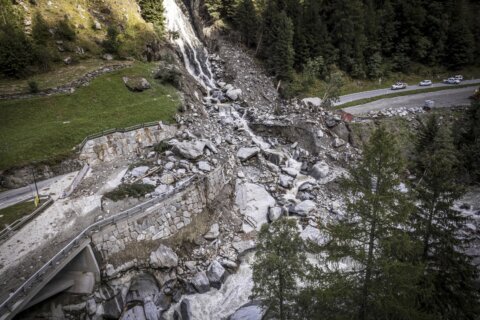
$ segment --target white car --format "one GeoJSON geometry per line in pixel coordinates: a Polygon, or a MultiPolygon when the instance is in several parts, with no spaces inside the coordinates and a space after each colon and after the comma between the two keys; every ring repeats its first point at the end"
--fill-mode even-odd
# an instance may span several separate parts
{"type": "Polygon", "coordinates": [[[445,79],[444,78],[443,83],[448,84],[459,84],[461,81],[460,80],[453,77],[449,77],[451,78],[445,79]]]}
{"type": "Polygon", "coordinates": [[[391,86],[391,90],[395,90],[404,89],[407,87],[407,84],[402,82],[398,82],[396,83],[391,86]]]}
{"type": "Polygon", "coordinates": [[[424,80],[420,82],[419,85],[420,86],[428,86],[432,85],[432,81],[430,80],[424,80]]]}
{"type": "Polygon", "coordinates": [[[454,78],[460,80],[458,81],[463,81],[464,79],[463,75],[455,75],[454,78]]]}

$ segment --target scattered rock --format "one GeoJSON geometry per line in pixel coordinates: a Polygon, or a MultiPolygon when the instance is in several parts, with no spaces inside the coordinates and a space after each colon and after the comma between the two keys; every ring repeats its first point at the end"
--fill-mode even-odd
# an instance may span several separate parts
{"type": "Polygon", "coordinates": [[[317,204],[314,202],[310,200],[305,200],[296,205],[295,206],[293,210],[295,214],[302,216],[306,216],[308,215],[316,208],[317,204]]]}
{"type": "Polygon", "coordinates": [[[334,139],[333,144],[332,144],[334,148],[338,148],[345,145],[346,143],[345,141],[337,137],[337,138],[334,139]]]}
{"type": "Polygon", "coordinates": [[[283,214],[283,209],[280,207],[270,207],[269,210],[268,214],[268,218],[270,222],[273,222],[279,219],[283,214]]]}
{"type": "Polygon", "coordinates": [[[242,93],[242,90],[240,89],[229,89],[231,90],[227,90],[226,95],[227,97],[233,101],[234,101],[238,100],[242,93]]]}
{"type": "Polygon", "coordinates": [[[102,59],[107,60],[105,61],[110,61],[114,59],[113,55],[106,53],[108,54],[104,54],[102,57],[102,59]]]}
{"type": "Polygon", "coordinates": [[[290,176],[285,175],[281,174],[279,177],[279,182],[280,186],[281,186],[287,189],[291,188],[293,180],[294,179],[290,176]]]}
{"type": "Polygon", "coordinates": [[[214,223],[210,228],[208,232],[204,235],[204,238],[207,240],[212,240],[216,239],[219,235],[219,225],[218,223],[214,223]]]}
{"type": "Polygon", "coordinates": [[[312,168],[310,175],[314,177],[315,179],[319,180],[324,178],[328,176],[330,169],[329,171],[329,166],[323,161],[319,162],[317,162],[312,168]]]}
{"type": "Polygon", "coordinates": [[[150,254],[150,265],[154,268],[170,268],[178,266],[178,257],[176,253],[170,248],[162,244],[163,245],[160,245],[158,249],[150,254]]]}
{"type": "Polygon", "coordinates": [[[191,141],[180,141],[173,139],[168,142],[169,145],[173,146],[172,151],[178,155],[190,160],[196,160],[202,156],[203,156],[204,149],[207,144],[203,141],[199,140],[191,141]]]}
{"type": "Polygon", "coordinates": [[[228,317],[228,320],[262,320],[266,312],[266,308],[261,305],[261,302],[257,301],[247,303],[238,309],[233,314],[228,317]]]}
{"type": "Polygon", "coordinates": [[[241,255],[247,251],[255,248],[255,242],[252,240],[246,240],[244,241],[240,241],[232,243],[233,248],[237,251],[239,255],[241,255]]]}
{"type": "Polygon", "coordinates": [[[198,164],[198,168],[202,171],[208,172],[211,171],[211,167],[209,163],[206,161],[199,161],[198,164]]]}
{"type": "Polygon", "coordinates": [[[254,230],[260,230],[262,224],[267,223],[268,208],[275,206],[275,199],[267,192],[263,186],[250,183],[237,183],[236,188],[236,194],[235,203],[239,209],[240,213],[244,216],[243,232],[248,233],[254,230]]]}
{"type": "Polygon", "coordinates": [[[203,271],[197,273],[191,281],[191,282],[193,286],[199,293],[203,293],[208,291],[210,287],[209,280],[205,272],[203,271]]]}
{"type": "Polygon", "coordinates": [[[261,150],[257,147],[243,147],[239,149],[237,153],[237,156],[241,161],[245,161],[257,155],[260,151],[261,150]]]}
{"type": "Polygon", "coordinates": [[[218,289],[220,288],[223,281],[224,281],[225,275],[225,270],[223,266],[217,261],[215,259],[210,265],[207,270],[207,276],[210,282],[210,285],[215,288],[218,289]]]}
{"type": "Polygon", "coordinates": [[[192,314],[190,302],[188,299],[184,298],[180,304],[180,311],[181,319],[184,320],[188,320],[192,319],[192,314]]]}
{"type": "Polygon", "coordinates": [[[70,65],[72,62],[73,61],[71,57],[69,56],[65,58],[64,57],[63,61],[66,65],[70,65]]]}

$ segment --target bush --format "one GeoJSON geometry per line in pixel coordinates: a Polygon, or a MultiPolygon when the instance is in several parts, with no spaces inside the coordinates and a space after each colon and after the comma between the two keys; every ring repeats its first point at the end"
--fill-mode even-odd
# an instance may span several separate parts
{"type": "Polygon", "coordinates": [[[42,71],[48,71],[50,70],[52,65],[52,61],[54,60],[54,56],[47,47],[41,45],[34,47],[34,52],[35,62],[42,71]]]}
{"type": "Polygon", "coordinates": [[[104,197],[116,201],[123,199],[127,197],[139,198],[145,195],[154,191],[155,190],[155,186],[148,184],[139,183],[129,184],[124,184],[120,186],[114,190],[105,194],[104,197]]]}
{"type": "Polygon", "coordinates": [[[119,33],[117,29],[118,28],[112,27],[114,26],[109,26],[107,30],[107,34],[106,38],[103,42],[102,45],[106,53],[115,54],[117,54],[119,47],[119,43],[117,39],[117,37],[119,33]]]}
{"type": "Polygon", "coordinates": [[[35,81],[30,81],[28,82],[29,92],[33,94],[40,92],[39,91],[38,83],[35,81]]]}
{"type": "Polygon", "coordinates": [[[20,77],[26,74],[27,69],[33,62],[34,56],[32,43],[26,36],[23,30],[11,24],[3,25],[0,31],[0,73],[1,73],[8,77],[20,77]]]}
{"type": "Polygon", "coordinates": [[[162,153],[166,151],[171,149],[171,145],[170,145],[166,142],[165,141],[161,141],[161,142],[155,145],[154,146],[154,151],[158,153],[162,153]]]}
{"type": "Polygon", "coordinates": [[[159,80],[163,83],[167,83],[171,84],[176,87],[179,88],[181,84],[181,72],[177,69],[175,65],[163,63],[161,64],[160,64],[159,68],[156,72],[154,77],[159,80]]]}
{"type": "Polygon", "coordinates": [[[51,37],[48,24],[47,23],[40,13],[37,13],[34,17],[33,21],[32,34],[33,41],[37,44],[41,45],[45,45],[47,42],[51,37]]]}
{"type": "Polygon", "coordinates": [[[61,39],[69,41],[73,41],[76,39],[76,35],[75,31],[73,27],[69,22],[67,17],[66,17],[58,23],[57,28],[57,34],[61,39]]]}

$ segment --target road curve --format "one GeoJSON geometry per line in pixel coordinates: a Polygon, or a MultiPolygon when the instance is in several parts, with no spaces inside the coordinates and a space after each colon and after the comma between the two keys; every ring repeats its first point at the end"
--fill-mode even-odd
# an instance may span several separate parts
{"type": "Polygon", "coordinates": [[[466,105],[470,104],[469,96],[471,96],[475,90],[475,86],[434,92],[429,92],[396,97],[390,98],[386,98],[371,102],[361,105],[345,108],[343,110],[354,115],[365,114],[371,111],[377,111],[388,108],[411,107],[420,107],[424,105],[426,100],[433,100],[436,108],[445,107],[449,107],[457,105],[466,105]]]}
{"type": "MultiPolygon", "coordinates": [[[[354,101],[370,98],[391,94],[399,92],[405,92],[417,90],[426,90],[432,88],[436,88],[449,87],[454,89],[456,85],[447,84],[439,83],[435,83],[430,86],[423,87],[418,85],[419,84],[413,85],[409,85],[406,89],[398,90],[392,90],[389,88],[367,91],[350,94],[341,96],[339,101],[334,104],[336,106],[354,101]]],[[[468,80],[462,81],[461,85],[467,85],[480,84],[480,79],[474,79],[472,80],[468,80]]]]}

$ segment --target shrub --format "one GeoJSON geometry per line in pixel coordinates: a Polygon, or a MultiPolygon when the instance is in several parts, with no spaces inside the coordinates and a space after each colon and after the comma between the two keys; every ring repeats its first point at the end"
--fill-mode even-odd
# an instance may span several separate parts
{"type": "Polygon", "coordinates": [[[35,81],[30,81],[28,82],[29,92],[33,94],[40,92],[39,91],[38,83],[35,81]]]}
{"type": "Polygon", "coordinates": [[[33,21],[32,34],[33,41],[37,44],[41,45],[45,45],[47,42],[51,37],[48,24],[47,23],[40,13],[37,13],[34,17],[33,21]]]}
{"type": "Polygon", "coordinates": [[[117,39],[117,37],[119,33],[117,29],[118,28],[112,27],[114,26],[109,26],[107,30],[107,34],[106,38],[103,42],[102,45],[106,53],[115,54],[117,54],[119,47],[119,43],[117,39]]]}
{"type": "Polygon", "coordinates": [[[159,80],[163,83],[167,83],[171,84],[176,87],[179,88],[181,84],[181,73],[175,66],[170,64],[163,63],[161,64],[160,64],[159,68],[155,74],[155,78],[159,80]]]}
{"type": "Polygon", "coordinates": [[[58,23],[57,28],[57,34],[60,38],[64,40],[73,41],[76,39],[76,35],[75,31],[73,27],[69,22],[67,17],[66,17],[58,23]]]}
{"type": "Polygon", "coordinates": [[[154,151],[158,153],[162,153],[166,151],[171,149],[171,145],[164,141],[162,141],[155,145],[154,146],[154,151]]]}
{"type": "Polygon", "coordinates": [[[120,186],[114,190],[105,194],[104,197],[116,201],[129,197],[138,198],[144,196],[149,193],[153,192],[155,190],[155,186],[149,184],[135,183],[130,185],[124,184],[120,186]]]}
{"type": "Polygon", "coordinates": [[[26,36],[22,29],[19,28],[12,24],[7,24],[2,26],[0,33],[0,72],[6,76],[11,77],[19,77],[25,74],[27,69],[33,62],[34,56],[31,41],[26,36]]]}

